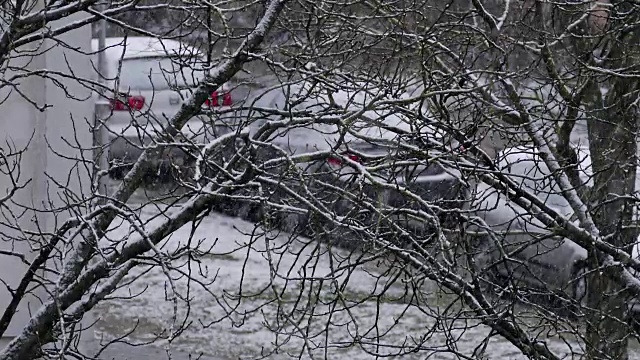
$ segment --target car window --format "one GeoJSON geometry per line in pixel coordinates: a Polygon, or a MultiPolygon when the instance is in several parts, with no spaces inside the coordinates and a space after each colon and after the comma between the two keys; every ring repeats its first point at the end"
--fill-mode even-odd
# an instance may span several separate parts
{"type": "Polygon", "coordinates": [[[156,57],[152,58],[146,58],[124,59],[122,63],[122,67],[120,75],[120,80],[121,88],[137,90],[160,90],[178,87],[179,88],[192,87],[196,86],[204,77],[205,71],[200,68],[198,71],[199,64],[195,64],[194,60],[165,57],[156,57]],[[184,64],[189,64],[189,66],[184,66],[184,64]]]}

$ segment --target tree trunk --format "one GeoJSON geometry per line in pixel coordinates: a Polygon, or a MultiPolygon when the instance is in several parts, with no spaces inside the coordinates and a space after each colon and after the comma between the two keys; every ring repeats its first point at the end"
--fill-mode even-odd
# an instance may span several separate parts
{"type": "Polygon", "coordinates": [[[606,274],[596,272],[590,278],[590,290],[587,314],[586,359],[609,359],[624,360],[628,359],[628,346],[629,330],[625,316],[626,296],[623,296],[623,287],[607,278],[606,274]]]}
{"type": "MultiPolygon", "coordinates": [[[[612,244],[629,252],[635,239],[634,232],[625,231],[622,225],[628,225],[632,219],[633,202],[617,197],[632,194],[635,190],[637,148],[636,137],[638,127],[636,114],[628,94],[637,88],[637,81],[620,79],[608,91],[607,96],[603,98],[601,90],[595,85],[590,98],[593,111],[588,122],[588,131],[594,178],[594,187],[589,197],[592,216],[602,236],[610,236],[612,244]]],[[[589,290],[587,316],[587,359],[628,359],[628,333],[626,307],[628,297],[624,284],[615,283],[607,274],[607,270],[600,268],[602,255],[593,249],[589,249],[589,266],[593,271],[589,278],[589,290]]]]}

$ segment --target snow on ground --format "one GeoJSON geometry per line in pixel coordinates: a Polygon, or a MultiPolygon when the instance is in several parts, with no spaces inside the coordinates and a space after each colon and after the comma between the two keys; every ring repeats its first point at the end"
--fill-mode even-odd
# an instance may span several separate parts
{"type": "MultiPolygon", "coordinates": [[[[488,329],[475,321],[462,319],[450,323],[452,338],[446,338],[442,332],[432,330],[447,324],[436,324],[434,318],[451,303],[451,298],[427,282],[418,290],[432,307],[422,309],[408,305],[405,288],[401,280],[391,284],[392,272],[381,278],[379,274],[388,269],[381,260],[353,269],[353,263],[365,255],[330,249],[306,238],[292,240],[285,234],[266,234],[248,222],[218,214],[209,214],[195,231],[191,225],[185,225],[163,244],[163,251],[170,252],[187,244],[208,251],[194,258],[189,268],[186,254],[171,263],[201,283],[190,282],[176,271],[172,272],[173,282],[181,295],[190,299],[190,307],[179,299],[177,323],[189,323],[184,332],[171,342],[171,349],[210,356],[219,359],[257,358],[264,354],[273,359],[297,358],[368,359],[374,357],[363,349],[377,351],[373,345],[363,346],[353,345],[353,338],[359,338],[363,344],[379,335],[388,347],[377,349],[381,354],[393,353],[403,346],[408,347],[421,337],[427,341],[422,345],[433,350],[405,355],[406,359],[421,359],[430,354],[432,359],[456,358],[451,354],[436,352],[447,349],[447,344],[469,356],[488,334],[488,329]],[[381,296],[370,297],[371,292],[381,296]]],[[[99,306],[98,335],[107,338],[127,335],[128,341],[141,342],[162,338],[155,344],[167,347],[166,333],[172,326],[174,303],[168,300],[168,282],[160,267],[150,270],[136,269],[129,274],[128,280],[138,279],[131,284],[118,290],[114,299],[99,306]]],[[[493,336],[489,342],[486,353],[491,359],[517,358],[518,350],[503,340],[493,336]]],[[[546,339],[553,350],[561,355],[570,351],[564,342],[552,338],[546,339]]],[[[125,235],[130,231],[128,226],[122,225],[114,228],[109,237],[115,238],[125,235]]],[[[141,217],[150,218],[156,211],[144,208],[141,217]]]]}

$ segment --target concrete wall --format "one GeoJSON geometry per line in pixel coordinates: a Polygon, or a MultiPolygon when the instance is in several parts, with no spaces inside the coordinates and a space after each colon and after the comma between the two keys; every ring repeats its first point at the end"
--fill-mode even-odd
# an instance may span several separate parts
{"type": "MultiPolygon", "coordinates": [[[[58,84],[38,76],[32,76],[17,81],[18,85],[14,90],[8,87],[0,90],[0,99],[6,99],[0,105],[0,148],[5,153],[21,151],[22,155],[9,158],[10,166],[14,166],[14,173],[19,184],[29,183],[13,196],[0,211],[0,250],[22,252],[29,261],[35,256],[38,247],[49,238],[31,235],[26,231],[52,231],[60,223],[70,216],[69,211],[43,212],[35,210],[45,210],[60,206],[70,200],[69,194],[74,193],[79,199],[89,188],[90,166],[63,157],[91,159],[92,138],[89,127],[93,112],[93,104],[90,98],[90,92],[76,81],[56,76],[58,84]],[[31,102],[41,106],[45,104],[50,107],[41,112],[31,102]]],[[[11,59],[10,64],[13,68],[4,74],[4,79],[30,71],[42,69],[61,72],[68,75],[87,78],[92,70],[88,57],[70,49],[66,49],[52,39],[20,49],[18,53],[22,56],[11,59]],[[27,56],[25,51],[36,49],[40,51],[27,56]]],[[[0,278],[14,288],[25,273],[26,265],[14,257],[0,254],[0,278]]],[[[28,320],[29,313],[39,308],[40,300],[33,297],[22,303],[18,313],[5,336],[14,336],[28,320]]],[[[90,51],[91,32],[89,28],[82,28],[60,36],[58,40],[86,52],[90,51]]],[[[0,162],[0,198],[12,188],[12,179],[7,173],[7,165],[0,162]]],[[[4,286],[0,286],[0,311],[3,312],[11,296],[4,286]]],[[[75,20],[71,18],[52,24],[53,27],[75,20]]],[[[38,289],[37,296],[47,297],[45,289],[38,289]]]]}

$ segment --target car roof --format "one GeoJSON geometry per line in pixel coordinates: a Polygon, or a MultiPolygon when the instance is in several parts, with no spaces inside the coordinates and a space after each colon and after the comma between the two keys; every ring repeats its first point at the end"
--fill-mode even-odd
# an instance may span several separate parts
{"type": "MultiPolygon", "coordinates": [[[[515,146],[517,147],[507,148],[499,152],[496,157],[498,170],[510,175],[511,179],[521,186],[538,196],[550,206],[561,213],[566,216],[571,216],[573,211],[569,203],[561,192],[560,188],[552,176],[551,172],[547,167],[538,150],[532,146],[515,146]]],[[[570,144],[576,151],[578,159],[578,173],[582,181],[589,186],[593,186],[593,174],[590,155],[588,147],[583,146],[579,144],[570,144]]]]}
{"type": "MultiPolygon", "coordinates": [[[[441,133],[432,126],[426,124],[419,128],[413,128],[406,117],[387,109],[379,110],[365,110],[360,117],[351,123],[350,128],[353,133],[345,135],[344,139],[346,143],[363,142],[362,137],[390,141],[396,139],[399,133],[405,132],[410,133],[422,133],[427,136],[441,133]]],[[[295,106],[296,110],[326,110],[332,102],[351,111],[361,111],[372,99],[375,88],[368,87],[367,91],[358,89],[353,90],[335,89],[331,95],[331,100],[326,94],[314,94],[295,106]]],[[[333,139],[338,137],[338,128],[333,125],[313,123],[301,128],[287,130],[287,135],[274,141],[281,142],[293,147],[306,147],[311,146],[320,149],[326,149],[332,146],[333,139]]],[[[259,96],[252,105],[258,107],[282,109],[290,101],[295,103],[296,95],[307,94],[309,83],[304,82],[291,85],[290,89],[280,88],[268,90],[259,96]],[[286,94],[289,90],[292,97],[288,99],[286,94]]]]}
{"type": "MultiPolygon", "coordinates": [[[[178,55],[185,56],[202,56],[201,52],[195,48],[178,41],[169,39],[160,39],[152,37],[109,37],[105,39],[105,53],[108,59],[118,59],[143,58],[165,56],[174,56],[178,55]],[[126,39],[126,48],[124,47],[126,39]]],[[[99,51],[99,44],[98,39],[92,39],[92,51],[95,52],[99,51]]]]}

